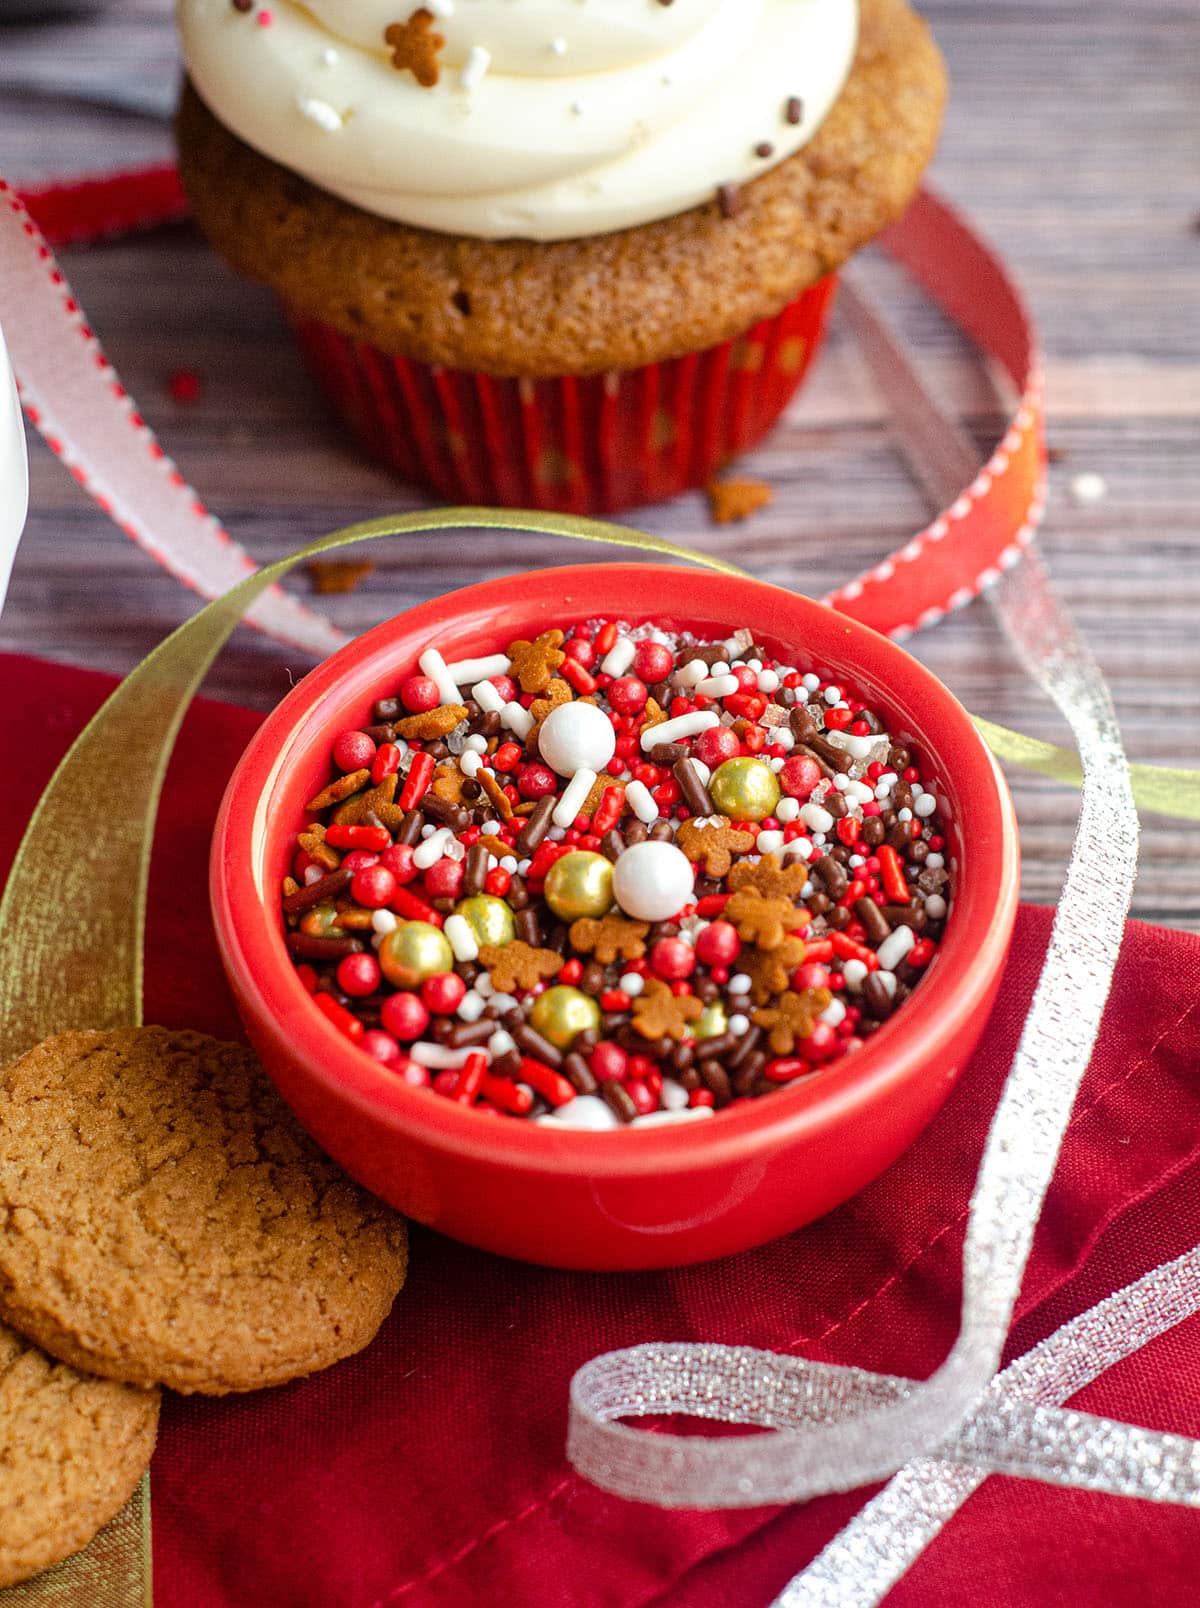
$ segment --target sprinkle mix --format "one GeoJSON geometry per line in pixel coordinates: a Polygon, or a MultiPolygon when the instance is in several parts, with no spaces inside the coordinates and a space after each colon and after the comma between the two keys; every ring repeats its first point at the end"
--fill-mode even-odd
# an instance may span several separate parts
{"type": "Polygon", "coordinates": [[[743,628],[719,643],[608,620],[512,641],[505,652],[448,664],[435,646],[371,713],[371,722],[335,739],[332,778],[309,802],[282,897],[287,946],[316,1005],[338,1030],[406,1083],[476,1110],[575,1128],[604,1129],[691,1120],[804,1079],[862,1044],[903,1003],[935,955],[948,911],[949,885],[936,785],[851,690],[777,661],[743,628]]]}

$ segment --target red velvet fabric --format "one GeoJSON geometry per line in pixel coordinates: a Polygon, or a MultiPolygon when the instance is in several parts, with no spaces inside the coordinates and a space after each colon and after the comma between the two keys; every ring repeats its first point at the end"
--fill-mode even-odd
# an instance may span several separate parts
{"type": "MultiPolygon", "coordinates": [[[[733,1341],[923,1376],[942,1358],[956,1331],[963,1221],[986,1127],[1008,1065],[1049,932],[1049,911],[1023,909],[1001,998],[979,1051],[940,1117],[890,1173],[822,1222],[749,1254],[678,1273],[592,1276],[542,1270],[491,1258],[415,1228],[410,1279],[381,1335],[364,1354],[306,1382],[238,1399],[167,1399],[152,1473],[157,1608],[465,1608],[482,1603],[617,1608],[722,1608],[763,1604],[851,1517],[865,1493],[828,1498],[798,1509],[722,1514],[668,1513],[605,1496],[575,1476],[563,1458],[568,1380],[575,1367],[601,1350],[656,1339],[733,1341]]],[[[1082,1090],[1025,1281],[1009,1354],[1016,1355],[1068,1317],[1200,1237],[1200,939],[1131,923],[1099,1050],[1082,1090]]],[[[972,1499],[889,1598],[896,1608],[1154,1607],[1194,1602],[1200,1519],[1188,1511],[992,1479],[972,1499]]],[[[147,949],[147,1019],[231,1036],[238,1031],[210,937],[205,891],[206,840],[224,781],[258,716],[203,701],[188,716],[165,789],[152,878],[147,949]]],[[[23,659],[0,659],[0,749],[7,757],[7,806],[0,814],[0,866],[6,866],[52,765],[112,684],[106,678],[23,659]]],[[[1200,1323],[1189,1321],[1077,1397],[1081,1407],[1184,1434],[1200,1435],[1200,1323]]]]}

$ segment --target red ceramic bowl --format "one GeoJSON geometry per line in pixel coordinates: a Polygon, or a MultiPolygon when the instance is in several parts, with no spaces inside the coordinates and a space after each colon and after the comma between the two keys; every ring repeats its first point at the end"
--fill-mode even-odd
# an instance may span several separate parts
{"type": "Polygon", "coordinates": [[[224,965],[250,1039],[300,1121],[354,1176],[413,1218],[476,1246],[536,1262],[582,1269],[636,1269],[690,1263],[750,1247],[819,1217],[879,1175],[918,1135],[943,1103],[984,1027],[1009,944],[1018,899],[1018,841],[1011,801],[999,770],[963,708],[933,676],[890,641],[813,601],[758,582],[681,569],[624,564],[571,567],[517,575],[448,594],[377,626],[310,672],[263,724],[230,780],[215,829],[211,863],[211,903],[224,965]],[[285,950],[278,896],[305,801],[324,783],[333,736],[363,721],[371,701],[389,692],[426,646],[436,644],[449,660],[491,651],[512,639],[603,614],[722,635],[748,624],[767,647],[845,680],[886,716],[892,733],[916,746],[947,807],[948,862],[955,872],[953,905],[940,951],[912,1000],[859,1050],[803,1082],[696,1124],[594,1134],[486,1117],[402,1083],[340,1035],[312,1005],[285,950]]]}

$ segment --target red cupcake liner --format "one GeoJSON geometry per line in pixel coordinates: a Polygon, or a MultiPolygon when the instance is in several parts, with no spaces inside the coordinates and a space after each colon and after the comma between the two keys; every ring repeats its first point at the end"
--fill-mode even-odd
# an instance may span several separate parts
{"type": "Polygon", "coordinates": [[[837,281],[829,275],[782,310],[735,339],[696,353],[629,371],[535,380],[504,378],[446,368],[383,352],[289,308],[285,309],[311,372],[347,426],[371,456],[450,501],[599,514],[665,499],[710,480],[727,461],[757,444],[779,417],[803,378],[820,344],[837,281]]]}

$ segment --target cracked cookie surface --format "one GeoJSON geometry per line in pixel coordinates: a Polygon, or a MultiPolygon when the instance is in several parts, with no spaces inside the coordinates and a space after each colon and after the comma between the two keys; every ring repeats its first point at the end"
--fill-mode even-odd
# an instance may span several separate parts
{"type": "Polygon", "coordinates": [[[16,1332],[0,1324],[0,1515],[0,1588],[26,1579],[80,1550],[124,1506],[148,1465],[155,1443],[159,1411],[159,1393],[89,1376],[51,1358],[16,1332]]]}
{"type": "Polygon", "coordinates": [[[405,1278],[407,1247],[403,1219],[348,1178],[300,1128],[250,1051],[194,1033],[152,1028],[56,1034],[0,1072],[0,1316],[65,1362],[115,1380],[217,1394],[277,1384],[315,1371],[361,1349],[373,1338],[405,1278]]]}

